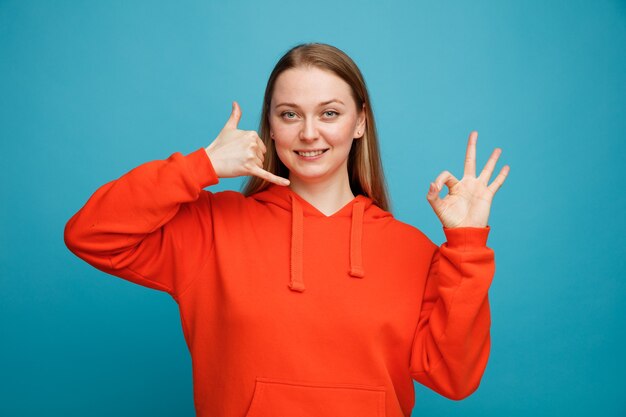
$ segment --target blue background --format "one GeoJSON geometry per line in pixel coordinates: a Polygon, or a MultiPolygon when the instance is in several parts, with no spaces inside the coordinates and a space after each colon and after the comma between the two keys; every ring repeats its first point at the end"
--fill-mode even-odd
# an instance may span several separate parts
{"type": "MultiPolygon", "coordinates": [[[[209,146],[229,116],[232,99],[239,102],[243,111],[240,129],[257,130],[265,82],[278,58],[296,43],[314,41],[330,43],[347,52],[361,68],[370,89],[395,216],[423,230],[437,244],[444,242],[441,226],[425,198],[429,183],[445,168],[461,178],[467,138],[472,129],[479,132],[477,170],[481,169],[495,146],[503,150],[492,180],[505,163],[512,167],[508,178],[495,197],[489,221],[492,230],[488,244],[496,251],[496,274],[490,294],[493,319],[491,356],[479,390],[462,402],[452,402],[417,384],[414,415],[479,416],[625,415],[625,228],[624,164],[626,153],[626,4],[622,1],[296,2],[0,1],[0,118],[2,186],[0,261],[0,416],[111,416],[194,416],[190,357],[184,341],[176,303],[169,296],[102,273],[73,256],[63,244],[63,226],[98,187],[144,162],[209,146]]],[[[242,178],[222,180],[213,190],[240,189],[242,178]]]]}

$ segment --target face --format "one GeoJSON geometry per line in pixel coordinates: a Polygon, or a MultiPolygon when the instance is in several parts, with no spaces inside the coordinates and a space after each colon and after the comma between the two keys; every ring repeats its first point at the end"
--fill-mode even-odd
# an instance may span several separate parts
{"type": "Polygon", "coordinates": [[[345,174],[347,180],[347,160],[353,141],[363,136],[365,129],[365,113],[363,109],[357,109],[356,103],[352,97],[350,85],[332,72],[312,67],[310,68],[292,68],[281,73],[275,83],[269,111],[269,123],[278,156],[290,172],[289,179],[307,182],[314,182],[339,180],[345,174]]]}

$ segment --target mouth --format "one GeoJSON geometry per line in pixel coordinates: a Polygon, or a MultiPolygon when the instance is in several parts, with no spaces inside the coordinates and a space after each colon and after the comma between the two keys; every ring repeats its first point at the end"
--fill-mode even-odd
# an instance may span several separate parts
{"type": "Polygon", "coordinates": [[[330,148],[325,148],[327,149],[321,149],[304,151],[294,150],[294,154],[295,153],[301,156],[308,157],[313,157],[318,156],[322,154],[328,150],[330,148]]]}

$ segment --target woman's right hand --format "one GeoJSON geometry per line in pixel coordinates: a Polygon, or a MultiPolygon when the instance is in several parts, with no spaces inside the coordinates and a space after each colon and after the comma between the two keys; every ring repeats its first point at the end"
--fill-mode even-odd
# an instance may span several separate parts
{"type": "Polygon", "coordinates": [[[249,131],[239,130],[237,126],[241,117],[241,112],[238,103],[234,101],[230,117],[217,137],[205,150],[214,168],[216,175],[220,178],[254,175],[273,183],[286,186],[290,183],[288,179],[273,174],[263,169],[264,155],[267,149],[265,145],[258,135],[256,131],[249,131]]]}

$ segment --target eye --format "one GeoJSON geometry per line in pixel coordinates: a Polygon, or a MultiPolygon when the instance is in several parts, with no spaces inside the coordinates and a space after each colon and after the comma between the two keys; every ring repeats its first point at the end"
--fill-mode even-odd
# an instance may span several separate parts
{"type": "Polygon", "coordinates": [[[294,115],[295,117],[295,113],[290,111],[286,111],[281,114],[282,117],[289,119],[293,119],[293,117],[284,117],[287,115],[294,115]]]}
{"type": "Polygon", "coordinates": [[[327,111],[323,113],[328,115],[330,113],[335,115],[339,115],[339,113],[335,111],[327,111]]]}

